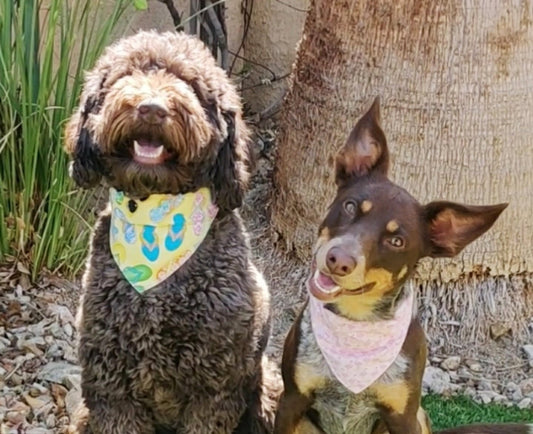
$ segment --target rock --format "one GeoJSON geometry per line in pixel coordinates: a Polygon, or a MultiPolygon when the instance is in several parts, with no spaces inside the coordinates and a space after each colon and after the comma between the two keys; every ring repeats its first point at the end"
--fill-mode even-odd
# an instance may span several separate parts
{"type": "Polygon", "coordinates": [[[54,431],[46,428],[38,427],[34,427],[36,428],[29,428],[24,432],[27,434],[54,434],[54,431]]]}
{"type": "Polygon", "coordinates": [[[452,356],[447,358],[440,364],[441,368],[445,369],[447,371],[455,371],[459,368],[461,360],[462,359],[458,356],[452,356]]]}
{"type": "Polygon", "coordinates": [[[77,354],[76,350],[68,341],[61,339],[55,339],[48,348],[46,352],[46,358],[59,359],[61,358],[73,364],[77,364],[77,354]]]}
{"type": "Polygon", "coordinates": [[[78,374],[70,374],[65,377],[63,383],[69,390],[75,388],[81,389],[81,376],[78,374]]]}
{"type": "Polygon", "coordinates": [[[529,378],[520,382],[519,386],[520,386],[521,391],[524,396],[528,395],[531,393],[533,393],[533,378],[529,378]]]}
{"type": "Polygon", "coordinates": [[[74,317],[68,308],[65,306],[53,304],[48,305],[47,313],[52,316],[58,317],[63,325],[69,324],[74,325],[75,321],[74,317]]]}
{"type": "Polygon", "coordinates": [[[30,388],[29,393],[32,397],[35,397],[48,393],[48,389],[38,383],[33,383],[30,388]]]}
{"type": "Polygon", "coordinates": [[[68,323],[64,325],[64,330],[66,334],[68,337],[72,337],[73,335],[73,328],[71,324],[69,323],[68,323]]]}
{"type": "Polygon", "coordinates": [[[47,427],[50,428],[54,428],[56,425],[56,418],[54,414],[52,414],[54,413],[50,414],[46,417],[46,421],[45,422],[47,427]]]}
{"type": "Polygon", "coordinates": [[[39,336],[43,337],[46,332],[46,328],[54,321],[48,318],[42,320],[38,323],[34,324],[28,326],[28,332],[32,335],[37,337],[39,336]]]}
{"type": "Polygon", "coordinates": [[[422,383],[422,387],[425,392],[429,392],[433,393],[442,394],[449,392],[451,384],[450,383],[450,378],[449,374],[438,368],[432,366],[428,366],[425,370],[422,383]]]}
{"type": "Polygon", "coordinates": [[[483,371],[483,367],[482,366],[479,362],[472,360],[466,360],[465,362],[469,369],[473,372],[474,372],[478,373],[483,371]]]}
{"type": "Polygon", "coordinates": [[[532,399],[530,398],[525,398],[518,403],[518,407],[521,409],[525,409],[530,407],[532,402],[532,399]]]}
{"type": "Polygon", "coordinates": [[[76,411],[82,400],[81,389],[77,388],[73,388],[66,394],[65,399],[65,405],[67,413],[67,414],[71,415],[76,411]]]}
{"type": "Polygon", "coordinates": [[[54,383],[51,386],[51,392],[55,402],[58,407],[61,408],[65,407],[65,398],[68,391],[67,390],[64,386],[54,383]]]}
{"type": "Polygon", "coordinates": [[[5,418],[6,421],[13,425],[18,425],[23,423],[31,410],[29,406],[19,401],[12,405],[6,413],[5,418]]]}
{"type": "Polygon", "coordinates": [[[38,379],[60,384],[62,384],[64,380],[68,375],[79,374],[81,373],[81,367],[68,363],[64,362],[50,362],[42,368],[37,377],[38,379]]]}
{"type": "Polygon", "coordinates": [[[510,330],[511,332],[511,327],[501,322],[497,322],[490,325],[490,334],[492,339],[496,340],[508,333],[510,330]]]}
{"type": "Polygon", "coordinates": [[[529,344],[522,346],[522,348],[526,355],[528,360],[530,368],[531,367],[533,367],[533,345],[529,344]]]}
{"type": "Polygon", "coordinates": [[[46,417],[45,416],[53,412],[55,408],[55,405],[53,401],[50,401],[50,402],[46,404],[40,408],[34,411],[34,415],[37,420],[42,420],[46,417]]]}
{"type": "Polygon", "coordinates": [[[477,387],[479,391],[493,391],[492,384],[490,381],[483,379],[478,382],[478,386],[477,387]]]}
{"type": "Polygon", "coordinates": [[[41,408],[47,404],[51,402],[51,397],[48,395],[42,395],[38,397],[33,397],[28,393],[27,393],[23,395],[24,399],[29,406],[30,406],[32,410],[37,410],[41,408]]]}
{"type": "Polygon", "coordinates": [[[45,353],[38,346],[44,347],[46,344],[42,337],[34,337],[27,339],[22,339],[17,342],[17,348],[24,350],[30,351],[37,356],[41,356],[45,353]]]}
{"type": "Polygon", "coordinates": [[[506,404],[509,402],[506,396],[496,393],[493,398],[493,402],[499,404],[506,404]]]}
{"type": "Polygon", "coordinates": [[[497,397],[501,400],[501,399],[505,400],[505,397],[502,396],[495,392],[491,391],[478,391],[477,395],[476,396],[482,403],[487,404],[491,402],[497,397]]]}
{"type": "Polygon", "coordinates": [[[519,402],[524,398],[520,386],[513,382],[509,382],[505,387],[505,392],[508,398],[513,401],[518,403],[519,402]]]}
{"type": "Polygon", "coordinates": [[[448,372],[450,376],[451,382],[456,383],[460,383],[461,381],[461,379],[457,372],[458,371],[448,371],[448,372]]]}
{"type": "Polygon", "coordinates": [[[57,339],[64,339],[66,336],[64,331],[60,324],[56,322],[55,321],[52,325],[51,323],[50,330],[51,334],[57,339]]]}
{"type": "Polygon", "coordinates": [[[465,396],[472,398],[476,395],[476,390],[472,387],[466,387],[463,392],[465,396]]]}
{"type": "Polygon", "coordinates": [[[16,373],[15,373],[11,375],[8,381],[12,386],[19,386],[23,383],[23,379],[22,376],[16,373]]]}

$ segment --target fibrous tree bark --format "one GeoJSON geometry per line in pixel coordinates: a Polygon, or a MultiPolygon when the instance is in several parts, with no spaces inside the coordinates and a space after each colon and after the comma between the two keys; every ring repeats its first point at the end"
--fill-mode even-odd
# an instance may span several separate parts
{"type": "Polygon", "coordinates": [[[392,156],[392,177],[422,202],[444,199],[473,204],[511,203],[495,227],[471,246],[458,259],[420,264],[415,283],[420,285],[426,325],[440,328],[466,342],[488,336],[490,326],[497,323],[512,326],[515,336],[525,337],[527,320],[533,316],[533,76],[533,0],[452,0],[439,2],[430,0],[338,0],[312,0],[294,68],[291,86],[282,111],[272,203],[272,224],[287,247],[305,259],[309,259],[317,227],[334,194],[333,157],[360,115],[376,95],[381,95],[383,127],[387,135],[392,156]]]}

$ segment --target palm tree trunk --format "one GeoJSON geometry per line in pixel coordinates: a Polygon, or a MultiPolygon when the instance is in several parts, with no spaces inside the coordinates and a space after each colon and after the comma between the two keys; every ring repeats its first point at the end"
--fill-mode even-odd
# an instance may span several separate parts
{"type": "Polygon", "coordinates": [[[533,315],[533,172],[533,0],[451,0],[440,2],[429,0],[346,0],[342,1],[312,0],[295,64],[291,87],[282,110],[272,207],[272,222],[282,241],[301,258],[308,258],[318,225],[334,194],[333,157],[346,138],[358,117],[374,96],[381,95],[383,127],[387,135],[392,157],[392,178],[424,203],[437,198],[474,204],[511,202],[495,227],[453,261],[422,262],[417,274],[417,284],[421,284],[427,325],[441,326],[469,339],[487,335],[491,325],[497,322],[513,326],[516,338],[527,333],[526,320],[533,315]],[[438,317],[429,313],[436,308],[438,317]]]}

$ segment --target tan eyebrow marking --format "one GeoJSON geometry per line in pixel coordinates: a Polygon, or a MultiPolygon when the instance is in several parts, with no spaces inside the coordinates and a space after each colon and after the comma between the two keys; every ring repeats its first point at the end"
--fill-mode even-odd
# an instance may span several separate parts
{"type": "Polygon", "coordinates": [[[365,200],[361,203],[360,208],[363,213],[367,213],[372,209],[373,205],[369,200],[365,200]]]}
{"type": "Polygon", "coordinates": [[[398,230],[399,226],[396,220],[392,220],[387,223],[386,228],[387,231],[392,233],[398,230]]]}

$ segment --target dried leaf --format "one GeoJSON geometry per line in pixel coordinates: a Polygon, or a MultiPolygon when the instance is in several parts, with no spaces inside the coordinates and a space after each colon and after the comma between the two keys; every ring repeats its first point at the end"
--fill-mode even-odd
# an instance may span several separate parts
{"type": "Polygon", "coordinates": [[[17,262],[17,270],[22,273],[28,275],[30,275],[31,274],[27,267],[20,262],[17,262]]]}

